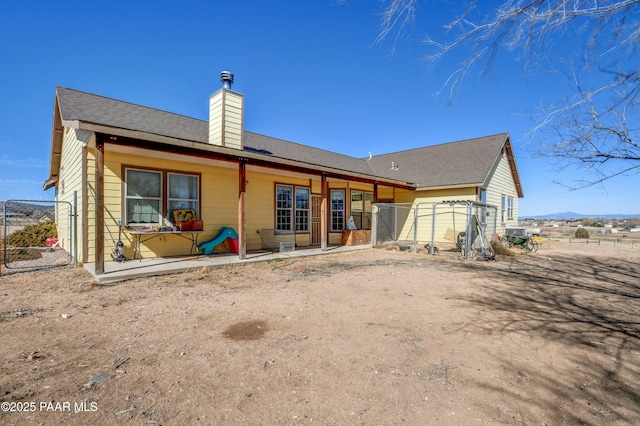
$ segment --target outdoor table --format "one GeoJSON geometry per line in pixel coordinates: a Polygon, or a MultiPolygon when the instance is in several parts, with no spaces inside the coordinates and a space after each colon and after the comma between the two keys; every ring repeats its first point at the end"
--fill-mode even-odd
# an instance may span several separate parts
{"type": "Polygon", "coordinates": [[[141,230],[129,230],[129,232],[134,238],[134,254],[133,259],[136,259],[136,253],[142,261],[141,244],[164,235],[175,235],[188,240],[191,242],[190,250],[189,254],[193,254],[194,248],[197,254],[198,234],[202,233],[202,230],[173,230],[163,231],[141,230]]]}

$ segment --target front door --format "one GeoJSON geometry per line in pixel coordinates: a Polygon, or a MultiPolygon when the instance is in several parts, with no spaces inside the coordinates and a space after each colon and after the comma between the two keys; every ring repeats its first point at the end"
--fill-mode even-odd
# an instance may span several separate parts
{"type": "Polygon", "coordinates": [[[316,245],[321,243],[321,207],[322,199],[321,195],[312,195],[311,200],[311,240],[310,245],[316,245]]]}

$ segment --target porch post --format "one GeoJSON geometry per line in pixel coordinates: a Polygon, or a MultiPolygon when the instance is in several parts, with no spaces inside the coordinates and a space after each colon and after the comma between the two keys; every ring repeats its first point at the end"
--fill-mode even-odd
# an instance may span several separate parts
{"type": "Polygon", "coordinates": [[[104,213],[105,208],[104,199],[104,143],[102,135],[96,134],[95,165],[95,271],[96,275],[104,274],[104,226],[105,228],[104,213]]]}
{"type": "Polygon", "coordinates": [[[245,209],[246,203],[246,163],[243,159],[239,164],[239,193],[238,216],[238,229],[239,245],[238,249],[239,259],[242,260],[246,259],[246,213],[245,209]]]}
{"type": "Polygon", "coordinates": [[[327,228],[328,222],[327,195],[328,197],[327,179],[325,173],[321,177],[321,251],[326,251],[328,243],[328,235],[327,228]]]}
{"type": "Polygon", "coordinates": [[[373,204],[378,203],[378,183],[376,182],[374,182],[373,189],[373,204]]]}

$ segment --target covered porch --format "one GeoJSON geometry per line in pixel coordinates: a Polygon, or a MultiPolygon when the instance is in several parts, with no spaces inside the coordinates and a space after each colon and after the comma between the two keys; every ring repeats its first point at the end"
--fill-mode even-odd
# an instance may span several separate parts
{"type": "Polygon", "coordinates": [[[198,270],[205,268],[216,268],[231,265],[245,264],[255,262],[263,262],[274,261],[278,259],[283,260],[305,257],[349,252],[350,251],[371,249],[371,244],[364,245],[330,246],[324,249],[317,247],[304,248],[284,253],[265,251],[248,251],[244,260],[234,253],[218,253],[210,255],[200,255],[150,258],[131,260],[122,263],[112,261],[104,262],[104,272],[96,273],[96,263],[88,263],[84,264],[85,269],[91,273],[98,284],[110,284],[121,281],[142,277],[166,275],[198,270]]]}

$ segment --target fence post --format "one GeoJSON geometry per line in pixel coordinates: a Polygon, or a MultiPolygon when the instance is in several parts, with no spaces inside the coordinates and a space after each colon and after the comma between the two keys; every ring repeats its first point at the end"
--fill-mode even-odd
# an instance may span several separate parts
{"type": "Polygon", "coordinates": [[[431,230],[432,228],[431,235],[431,241],[430,254],[432,254],[433,255],[435,251],[434,246],[435,248],[435,235],[436,215],[436,207],[439,203],[434,203],[432,207],[432,225],[431,230]]]}
{"type": "Polygon", "coordinates": [[[74,268],[77,268],[78,261],[77,258],[77,251],[78,253],[77,246],[77,189],[73,194],[72,218],[72,224],[73,222],[72,230],[73,234],[72,235],[73,246],[74,268]]]}
{"type": "Polygon", "coordinates": [[[473,220],[472,204],[470,202],[467,206],[467,225],[466,229],[465,248],[465,253],[464,258],[467,259],[471,257],[472,236],[473,220]]]}
{"type": "Polygon", "coordinates": [[[377,234],[377,216],[379,209],[377,203],[374,203],[372,207],[372,220],[371,241],[371,248],[374,248],[376,244],[377,234]]]}
{"type": "Polygon", "coordinates": [[[0,262],[0,276],[1,274],[1,270],[2,266],[6,261],[6,250],[4,242],[5,242],[6,236],[6,201],[3,202],[2,215],[3,224],[2,243],[2,259],[0,262]]]}
{"type": "Polygon", "coordinates": [[[393,240],[396,241],[398,240],[398,217],[397,208],[394,208],[393,211],[393,240]]]}
{"type": "Polygon", "coordinates": [[[414,208],[413,230],[413,253],[417,253],[417,236],[418,216],[419,204],[413,204],[414,208]]]}

